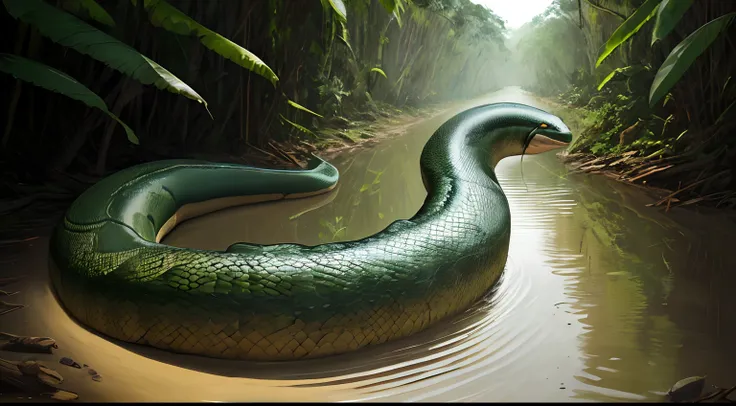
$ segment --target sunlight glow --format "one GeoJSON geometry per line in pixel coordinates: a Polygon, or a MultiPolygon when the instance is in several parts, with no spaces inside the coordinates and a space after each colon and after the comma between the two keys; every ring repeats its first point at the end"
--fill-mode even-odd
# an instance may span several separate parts
{"type": "Polygon", "coordinates": [[[533,17],[543,12],[552,2],[552,0],[471,0],[472,2],[486,6],[503,19],[507,21],[506,26],[509,29],[516,29],[520,27],[525,23],[531,21],[533,17]]]}

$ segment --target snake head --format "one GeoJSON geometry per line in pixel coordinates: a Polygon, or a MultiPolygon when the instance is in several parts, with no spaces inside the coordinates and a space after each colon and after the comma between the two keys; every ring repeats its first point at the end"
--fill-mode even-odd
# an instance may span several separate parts
{"type": "Polygon", "coordinates": [[[572,134],[568,127],[557,117],[550,114],[546,114],[547,117],[542,118],[535,129],[528,135],[524,148],[524,154],[537,154],[555,149],[567,147],[572,140],[572,134]]]}
{"type": "Polygon", "coordinates": [[[572,134],[570,130],[560,118],[546,111],[526,104],[511,102],[501,102],[476,107],[456,116],[454,125],[461,127],[467,125],[470,137],[470,143],[480,147],[479,152],[490,151],[492,155],[491,168],[502,158],[515,155],[537,154],[555,149],[567,147],[572,140],[572,134]]]}

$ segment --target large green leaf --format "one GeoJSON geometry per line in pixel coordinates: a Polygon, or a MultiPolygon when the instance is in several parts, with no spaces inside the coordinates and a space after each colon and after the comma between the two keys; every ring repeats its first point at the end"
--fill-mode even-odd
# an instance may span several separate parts
{"type": "Polygon", "coordinates": [[[600,91],[605,85],[607,83],[618,73],[620,73],[626,76],[632,76],[637,73],[647,68],[642,65],[635,65],[633,66],[629,66],[615,69],[608,75],[603,79],[597,87],[597,90],[600,91]]]}
{"type": "Polygon", "coordinates": [[[327,0],[334,11],[340,20],[343,22],[347,21],[347,12],[346,7],[343,1],[341,0],[327,0]]]}
{"type": "Polygon", "coordinates": [[[64,9],[73,13],[79,16],[88,17],[93,20],[108,26],[112,27],[116,26],[112,18],[106,11],[106,10],[99,5],[93,0],[64,0],[60,3],[64,9]]]}
{"type": "MultiPolygon", "coordinates": [[[[303,106],[287,98],[287,103],[291,106],[295,108],[306,112],[321,118],[323,118],[323,116],[310,110],[303,106]]],[[[285,94],[284,97],[286,97],[285,94]]]]}
{"type": "Polygon", "coordinates": [[[724,31],[736,16],[736,13],[729,13],[713,20],[702,26],[692,33],[673,49],[660,67],[656,74],[650,90],[649,103],[651,107],[664,96],[676,83],[681,78],[697,57],[703,53],[718,36],[723,31],[724,31]]]}
{"type": "Polygon", "coordinates": [[[138,144],[138,139],[132,130],[115,115],[109,111],[104,101],[97,95],[85,86],[66,74],[43,64],[11,54],[0,53],[0,71],[4,72],[13,76],[18,79],[28,82],[51,91],[59,93],[68,97],[82,102],[89,106],[102,110],[123,127],[129,140],[134,144],[138,144]]]}
{"type": "MultiPolygon", "coordinates": [[[[204,46],[222,56],[234,62],[240,66],[262,76],[268,80],[275,86],[279,79],[272,69],[253,53],[215,32],[203,26],[179,10],[163,0],[144,0],[144,8],[148,11],[150,20],[152,24],[180,35],[196,35],[204,46]]],[[[134,5],[139,0],[131,0],[134,5]]]]}
{"type": "Polygon", "coordinates": [[[656,11],[657,7],[662,0],[646,0],[637,10],[616,29],[606,43],[603,51],[597,61],[596,68],[617,48],[637,32],[648,20],[652,18],[656,11]]]}
{"type": "Polygon", "coordinates": [[[37,28],[40,33],[53,41],[76,50],[106,64],[111,68],[119,71],[146,85],[152,84],[160,89],[164,89],[176,94],[180,94],[201,103],[207,108],[207,102],[190,87],[167,70],[129,46],[108,35],[73,16],[54,7],[41,0],[2,0],[9,13],[14,17],[37,28]]]}
{"type": "Polygon", "coordinates": [[[663,0],[658,9],[656,15],[655,24],[652,36],[652,45],[657,41],[661,40],[671,32],[685,13],[693,3],[693,0],[663,0]]]}
{"type": "Polygon", "coordinates": [[[404,9],[404,7],[400,0],[379,0],[381,4],[387,12],[393,14],[396,19],[399,26],[401,26],[401,13],[404,9]]]}

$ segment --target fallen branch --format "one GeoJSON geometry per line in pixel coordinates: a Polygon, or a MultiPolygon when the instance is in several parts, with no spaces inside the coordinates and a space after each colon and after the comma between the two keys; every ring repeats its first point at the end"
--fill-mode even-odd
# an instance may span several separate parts
{"type": "Polygon", "coordinates": [[[7,333],[0,332],[0,350],[6,351],[32,353],[52,353],[52,349],[59,349],[54,339],[47,337],[38,337],[18,336],[7,333]]]}
{"type": "Polygon", "coordinates": [[[658,206],[666,202],[670,199],[674,197],[676,195],[684,191],[688,190],[713,178],[720,174],[716,174],[709,177],[693,183],[689,185],[684,188],[678,190],[665,197],[659,201],[653,204],[653,206],[658,206]]]}
{"type": "Polygon", "coordinates": [[[644,173],[637,176],[629,180],[630,182],[634,182],[640,179],[655,173],[663,171],[668,169],[674,166],[675,165],[670,165],[663,167],[659,167],[655,166],[649,170],[644,173]]]}
{"type": "Polygon", "coordinates": [[[720,197],[724,195],[724,193],[722,192],[718,192],[712,194],[695,198],[688,200],[677,205],[676,207],[689,205],[703,201],[711,200],[715,200],[720,197]]]}
{"type": "Polygon", "coordinates": [[[24,361],[20,362],[4,360],[0,358],[0,383],[9,385],[27,394],[42,395],[48,395],[52,398],[58,400],[73,400],[78,398],[78,394],[71,392],[62,390],[52,386],[63,382],[63,377],[56,371],[42,364],[35,361],[24,361]]]}
{"type": "Polygon", "coordinates": [[[626,152],[628,153],[623,154],[621,158],[609,164],[609,166],[615,166],[625,162],[629,160],[631,156],[635,154],[637,152],[633,151],[626,152]]]}
{"type": "Polygon", "coordinates": [[[274,142],[270,141],[269,141],[268,145],[276,152],[286,159],[288,161],[289,161],[298,167],[302,167],[299,161],[290,153],[281,149],[281,148],[277,147],[274,142]]]}
{"type": "Polygon", "coordinates": [[[714,402],[720,401],[722,400],[726,400],[729,395],[736,390],[736,386],[734,386],[724,391],[718,395],[713,398],[714,402]]]}
{"type": "Polygon", "coordinates": [[[694,401],[694,403],[704,402],[704,401],[712,399],[726,391],[726,389],[720,388],[715,391],[710,393],[706,394],[700,398],[694,401]]]}
{"type": "Polygon", "coordinates": [[[275,155],[272,153],[259,148],[252,144],[246,144],[250,147],[271,157],[277,161],[283,161],[284,159],[275,155]]]}
{"type": "Polygon", "coordinates": [[[587,165],[584,167],[577,168],[581,171],[586,172],[588,172],[595,171],[603,168],[606,167],[606,164],[601,164],[599,165],[587,165]]]}

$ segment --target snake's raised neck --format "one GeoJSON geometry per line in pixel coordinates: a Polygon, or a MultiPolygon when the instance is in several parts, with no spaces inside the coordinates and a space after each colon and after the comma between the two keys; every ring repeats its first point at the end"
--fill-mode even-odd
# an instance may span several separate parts
{"type": "Polygon", "coordinates": [[[420,163],[425,185],[429,189],[431,185],[442,179],[470,182],[487,187],[498,187],[498,182],[494,169],[498,162],[504,158],[524,154],[535,154],[563,146],[571,140],[570,130],[559,118],[542,110],[527,105],[515,103],[495,103],[480,106],[467,110],[455,116],[442,125],[428,141],[423,151],[420,163]]]}

